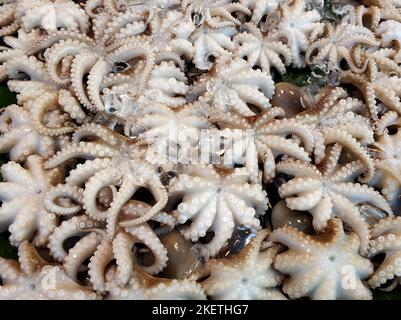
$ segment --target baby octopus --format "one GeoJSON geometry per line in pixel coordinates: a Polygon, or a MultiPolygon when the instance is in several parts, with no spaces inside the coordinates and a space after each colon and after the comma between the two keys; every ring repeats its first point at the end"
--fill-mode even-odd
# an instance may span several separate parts
{"type": "Polygon", "coordinates": [[[283,290],[290,298],[310,297],[314,299],[372,299],[372,294],[362,281],[368,277],[373,271],[373,266],[371,262],[359,254],[360,240],[355,233],[345,234],[341,220],[337,219],[330,219],[325,233],[313,236],[307,235],[292,227],[285,227],[274,230],[269,239],[272,241],[281,243],[288,247],[287,251],[278,254],[274,260],[274,267],[280,272],[290,276],[284,281],[283,290]]]}
{"type": "Polygon", "coordinates": [[[179,200],[179,205],[173,213],[177,220],[181,224],[191,221],[190,225],[184,226],[179,230],[185,238],[194,241],[206,236],[207,232],[213,232],[215,237],[205,245],[210,255],[214,256],[231,236],[236,224],[260,228],[260,221],[256,218],[265,214],[268,201],[266,193],[260,184],[247,182],[249,176],[238,169],[218,171],[210,165],[198,165],[191,167],[170,182],[169,191],[170,198],[179,200]]]}

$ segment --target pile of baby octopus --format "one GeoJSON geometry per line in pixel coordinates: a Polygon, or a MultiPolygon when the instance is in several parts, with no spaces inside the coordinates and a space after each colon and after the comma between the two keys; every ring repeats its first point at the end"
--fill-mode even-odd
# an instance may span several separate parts
{"type": "Polygon", "coordinates": [[[0,232],[8,232],[10,243],[18,249],[18,261],[0,258],[0,299],[282,299],[307,297],[311,299],[372,299],[372,289],[394,290],[401,280],[401,167],[401,1],[393,0],[336,1],[337,21],[327,19],[319,1],[292,0],[0,0],[0,78],[17,97],[17,103],[3,108],[0,115],[0,152],[10,159],[1,167],[0,200],[0,232]],[[290,69],[322,69],[329,79],[313,92],[277,80],[290,69]],[[214,161],[184,161],[208,141],[231,141],[230,146],[212,143],[210,154],[214,161]],[[252,139],[243,132],[253,132],[252,139]]]}

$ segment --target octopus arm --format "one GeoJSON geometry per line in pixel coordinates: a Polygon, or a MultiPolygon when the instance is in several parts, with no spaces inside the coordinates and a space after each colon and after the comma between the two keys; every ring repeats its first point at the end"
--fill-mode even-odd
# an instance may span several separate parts
{"type": "Polygon", "coordinates": [[[290,135],[294,135],[300,138],[307,152],[311,152],[315,143],[313,137],[311,130],[308,126],[301,124],[297,123],[297,121],[285,119],[280,120],[275,120],[269,125],[262,129],[263,134],[285,136],[290,135]]]}
{"type": "Polygon", "coordinates": [[[15,199],[17,194],[23,194],[27,192],[27,187],[18,183],[10,182],[4,182],[0,183],[0,201],[5,202],[10,202],[15,199]]]}
{"type": "Polygon", "coordinates": [[[71,86],[74,92],[81,104],[82,104],[90,110],[95,111],[96,109],[92,103],[89,97],[89,93],[87,91],[87,87],[84,83],[84,78],[92,69],[98,60],[98,57],[92,53],[84,52],[79,54],[75,57],[71,66],[71,72],[70,76],[71,82],[71,86]]]}
{"type": "Polygon", "coordinates": [[[101,158],[110,157],[110,158],[116,153],[110,147],[104,146],[98,148],[99,144],[91,142],[80,142],[78,143],[72,143],[68,145],[60,151],[57,152],[53,157],[46,161],[45,168],[49,169],[54,168],[69,160],[76,158],[93,159],[97,157],[101,158]]]}
{"type": "Polygon", "coordinates": [[[317,168],[313,165],[307,162],[305,162],[298,160],[294,160],[290,159],[292,160],[286,160],[279,162],[276,166],[278,172],[281,172],[290,175],[298,177],[306,177],[314,179],[321,179],[322,175],[317,168]]]}
{"type": "Polygon", "coordinates": [[[72,186],[67,184],[64,185],[60,184],[51,188],[46,194],[43,200],[43,204],[46,209],[50,212],[54,213],[58,215],[72,215],[78,213],[82,208],[82,192],[83,190],[76,186],[72,186]],[[72,206],[70,202],[67,206],[57,202],[60,198],[72,200],[73,204],[72,206]]]}
{"type": "Polygon", "coordinates": [[[275,158],[273,152],[267,145],[260,142],[261,141],[256,141],[256,145],[259,156],[263,163],[263,181],[266,182],[272,181],[272,180],[275,176],[276,172],[275,171],[276,167],[275,158]]]}
{"type": "Polygon", "coordinates": [[[392,233],[397,234],[401,228],[401,218],[397,216],[393,216],[385,219],[382,219],[372,227],[371,234],[372,232],[372,239],[377,238],[381,235],[383,235],[387,233],[392,233]]]}
{"type": "Polygon", "coordinates": [[[303,147],[299,146],[298,143],[292,141],[283,137],[275,135],[269,135],[265,136],[261,136],[257,138],[263,143],[267,145],[273,152],[275,156],[284,154],[289,155],[297,159],[309,162],[310,158],[308,154],[303,147]]]}
{"type": "Polygon", "coordinates": [[[90,177],[94,176],[98,171],[102,171],[110,166],[110,158],[97,158],[93,160],[88,160],[82,164],[78,164],[75,169],[71,171],[69,175],[66,179],[66,183],[77,186],[82,186],[88,181],[90,177]]]}
{"type": "Polygon", "coordinates": [[[100,96],[100,90],[102,82],[105,76],[110,73],[111,67],[109,63],[104,59],[100,59],[94,64],[92,68],[89,72],[87,86],[88,97],[95,110],[99,112],[105,111],[105,107],[100,96]]]}
{"type": "MultiPolygon", "coordinates": [[[[311,249],[310,248],[308,241],[304,241],[309,237],[304,238],[305,235],[300,231],[296,229],[287,227],[282,227],[284,228],[275,229],[269,237],[269,241],[281,243],[290,248],[294,251],[299,253],[306,252],[311,249]]],[[[281,255],[275,258],[275,264],[279,265],[281,261],[285,261],[286,259],[284,255],[283,258],[279,258],[281,255]]],[[[295,263],[293,265],[295,268],[295,263]]]]}
{"type": "MultiPolygon", "coordinates": [[[[401,256],[399,249],[399,245],[396,252],[392,253],[387,252],[385,259],[369,279],[368,283],[371,288],[377,288],[382,286],[386,284],[390,280],[399,278],[401,271],[399,268],[399,263],[401,256]]],[[[379,243],[373,241],[372,247],[374,254],[379,254],[381,250],[375,251],[379,243]]]]}
{"type": "Polygon", "coordinates": [[[17,161],[22,161],[27,158],[26,157],[27,154],[35,154],[35,152],[37,152],[43,156],[49,156],[49,151],[46,147],[46,145],[41,151],[40,144],[38,148],[38,136],[36,133],[32,132],[32,134],[28,135],[24,135],[24,139],[19,138],[19,140],[15,145],[9,152],[10,156],[11,159],[15,159],[17,161]]]}
{"type": "MultiPolygon", "coordinates": [[[[110,212],[111,208],[105,211],[98,208],[97,203],[97,198],[99,193],[102,188],[115,184],[121,176],[121,174],[118,169],[114,168],[115,169],[104,169],[100,171],[96,172],[96,174],[89,179],[85,186],[82,196],[83,202],[83,206],[89,216],[94,219],[100,221],[105,221],[111,216],[110,212]]],[[[123,190],[127,189],[127,182],[121,186],[119,194],[123,194],[123,190]]],[[[124,198],[128,200],[132,195],[134,191],[124,198]]],[[[116,205],[115,200],[112,205],[116,205]]],[[[121,209],[119,207],[118,211],[121,209]]]]}
{"type": "Polygon", "coordinates": [[[214,237],[210,242],[206,244],[206,246],[210,255],[213,256],[219,251],[224,244],[231,236],[235,225],[233,216],[230,213],[230,211],[227,205],[224,201],[217,201],[217,212],[216,217],[210,230],[214,232],[214,237]]]}
{"type": "Polygon", "coordinates": [[[326,228],[328,220],[331,218],[333,211],[333,205],[330,197],[326,195],[323,195],[322,198],[316,206],[309,210],[313,217],[312,223],[315,230],[320,231],[326,228]]]}
{"type": "Polygon", "coordinates": [[[96,249],[100,244],[102,240],[102,236],[96,233],[97,232],[92,232],[87,235],[76,243],[73,248],[70,249],[67,255],[64,260],[63,266],[67,274],[72,280],[77,281],[78,272],[81,266],[86,260],[92,256],[96,249]]]}
{"type": "Polygon", "coordinates": [[[324,128],[323,131],[323,136],[326,144],[339,143],[351,151],[358,158],[363,162],[366,167],[367,171],[364,176],[361,180],[361,182],[366,182],[373,178],[374,172],[374,165],[373,161],[367,153],[365,149],[358,142],[358,141],[347,133],[335,128],[324,128]]]}
{"type": "Polygon", "coordinates": [[[48,80],[47,71],[43,62],[40,61],[34,56],[19,55],[21,56],[15,56],[7,61],[6,66],[6,71],[9,78],[14,79],[19,79],[27,75],[29,79],[35,81],[39,81],[48,80]]]}
{"type": "Polygon", "coordinates": [[[23,203],[17,199],[11,202],[3,203],[0,209],[0,230],[3,231],[7,231],[7,230],[17,214],[23,207],[23,203]]]}
{"type": "Polygon", "coordinates": [[[337,184],[331,187],[335,193],[347,198],[355,205],[363,203],[369,203],[378,208],[383,210],[387,212],[391,215],[392,211],[388,203],[380,193],[376,191],[372,188],[365,185],[358,184],[352,183],[340,183],[342,184],[337,184]]]}
{"type": "Polygon", "coordinates": [[[57,136],[67,134],[75,131],[75,127],[73,124],[67,125],[69,124],[65,123],[61,127],[55,128],[47,126],[44,122],[44,119],[47,113],[54,110],[59,110],[61,109],[58,103],[58,99],[57,95],[48,93],[39,97],[31,102],[27,104],[30,110],[32,122],[34,127],[38,132],[40,134],[50,136],[57,136]]]}
{"type": "Polygon", "coordinates": [[[114,257],[111,245],[109,241],[102,241],[90,259],[88,266],[88,274],[93,287],[98,293],[102,293],[106,291],[106,282],[105,271],[107,270],[107,266],[113,261],[114,257]]]}
{"type": "Polygon", "coordinates": [[[163,210],[167,203],[168,199],[168,195],[166,190],[161,184],[159,180],[153,178],[143,184],[147,187],[154,197],[156,203],[142,216],[134,219],[121,222],[120,225],[125,227],[129,227],[134,226],[146,222],[151,219],[162,210],[163,210]]]}
{"type": "Polygon", "coordinates": [[[54,231],[49,237],[48,247],[52,256],[55,260],[59,262],[63,262],[69,253],[65,250],[63,245],[66,240],[73,237],[77,236],[81,236],[86,234],[91,231],[85,228],[88,222],[92,222],[85,216],[76,216],[68,220],[63,221],[54,231]]]}
{"type": "MultiPolygon", "coordinates": [[[[216,217],[217,205],[217,201],[218,201],[216,197],[211,197],[209,201],[205,203],[203,207],[197,212],[195,214],[191,220],[193,221],[190,226],[182,229],[182,233],[185,238],[194,241],[198,240],[199,237],[204,237],[212,225],[214,220],[216,217]]],[[[193,206],[192,208],[189,210],[193,210],[193,206]]]]}
{"type": "Polygon", "coordinates": [[[370,235],[369,226],[366,221],[362,217],[360,212],[356,206],[350,201],[346,198],[342,196],[335,194],[330,195],[333,206],[334,215],[340,218],[351,227],[354,231],[360,238],[360,250],[361,254],[365,254],[369,246],[369,241],[370,235]]]}

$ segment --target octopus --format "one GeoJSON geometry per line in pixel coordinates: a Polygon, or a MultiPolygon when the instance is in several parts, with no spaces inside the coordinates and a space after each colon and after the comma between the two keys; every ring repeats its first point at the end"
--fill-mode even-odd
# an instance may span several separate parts
{"type": "Polygon", "coordinates": [[[400,266],[401,264],[401,257],[400,244],[401,246],[400,230],[401,222],[400,217],[389,217],[384,219],[383,219],[373,226],[372,231],[372,238],[369,251],[369,257],[374,257],[380,254],[384,254],[385,256],[383,261],[379,264],[377,268],[368,280],[368,283],[371,288],[383,288],[382,290],[389,291],[393,290],[400,282],[401,270],[400,266]],[[389,286],[384,288],[382,287],[390,282],[389,286]]]}
{"type": "Polygon", "coordinates": [[[400,99],[401,91],[401,80],[396,76],[391,76],[378,70],[378,67],[374,60],[369,60],[367,70],[364,74],[356,74],[351,71],[342,72],[340,80],[342,84],[347,84],[355,86],[362,94],[371,116],[373,120],[377,120],[378,116],[378,109],[377,100],[383,103],[388,109],[401,113],[401,103],[400,99]]]}
{"type": "Polygon", "coordinates": [[[252,10],[252,14],[251,21],[257,25],[262,21],[267,19],[266,18],[277,10],[279,5],[282,1],[280,0],[240,0],[241,5],[242,4],[251,10],[252,10]]]}
{"type": "Polygon", "coordinates": [[[335,146],[339,156],[343,156],[345,150],[354,159],[359,159],[365,166],[367,171],[364,178],[360,177],[360,180],[364,182],[371,180],[374,173],[374,164],[368,151],[368,145],[374,142],[372,129],[368,120],[365,116],[367,111],[362,101],[358,99],[349,97],[344,89],[340,88],[331,89],[329,88],[321,91],[316,97],[317,101],[313,106],[306,110],[297,114],[294,118],[298,121],[313,128],[316,134],[314,153],[316,162],[320,163],[325,157],[328,146],[335,146]],[[353,124],[352,130],[348,125],[351,121],[353,124]]]}
{"type": "Polygon", "coordinates": [[[353,25],[366,27],[372,31],[375,31],[380,21],[380,19],[390,17],[382,10],[375,6],[367,7],[361,5],[355,6],[347,5],[342,8],[341,13],[343,17],[341,21],[341,24],[353,25]]]}
{"type": "Polygon", "coordinates": [[[248,175],[237,169],[219,172],[210,165],[188,166],[185,172],[172,180],[169,186],[169,199],[173,202],[178,202],[177,209],[172,212],[180,225],[190,221],[190,225],[184,226],[179,230],[185,238],[195,242],[213,232],[214,236],[205,246],[210,256],[214,256],[231,236],[235,225],[241,225],[251,227],[260,228],[260,222],[257,217],[264,215],[267,208],[268,199],[266,193],[259,184],[247,182],[248,175]]]}
{"type": "Polygon", "coordinates": [[[82,286],[67,275],[64,269],[59,266],[47,263],[38,253],[33,245],[27,241],[23,241],[18,249],[19,262],[9,259],[0,258],[0,274],[2,281],[0,288],[0,299],[5,300],[13,300],[17,299],[30,300],[58,300],[62,299],[69,300],[93,300],[98,299],[97,294],[89,288],[82,286]]]}
{"type": "Polygon", "coordinates": [[[268,236],[269,231],[265,229],[258,233],[256,237],[237,255],[231,258],[209,259],[201,272],[205,280],[200,279],[200,283],[207,296],[214,300],[281,300],[286,299],[277,287],[282,282],[283,276],[272,268],[273,260],[279,250],[279,246],[272,246],[266,249],[262,249],[263,240],[268,236]]]}
{"type": "Polygon", "coordinates": [[[226,60],[222,59],[217,63],[214,77],[210,79],[204,77],[193,90],[200,95],[204,94],[203,98],[207,100],[210,98],[212,107],[221,112],[225,112],[230,111],[245,116],[252,116],[270,108],[271,106],[269,101],[272,97],[274,93],[274,82],[269,74],[259,69],[255,70],[251,68],[247,62],[241,59],[231,60],[226,60]]]}
{"type": "Polygon", "coordinates": [[[390,134],[387,129],[383,134],[384,135],[379,136],[375,143],[377,150],[375,163],[376,173],[370,184],[380,189],[382,194],[391,205],[395,213],[399,211],[399,202],[400,186],[401,182],[398,173],[401,169],[401,164],[399,158],[401,134],[399,130],[394,134],[390,134]]]}
{"type": "MultiPolygon", "coordinates": [[[[105,276],[111,263],[115,260],[116,274],[116,280],[121,285],[125,285],[132,275],[132,263],[138,263],[144,271],[150,274],[158,273],[166,266],[168,258],[166,250],[158,238],[157,234],[170,230],[174,225],[174,219],[164,213],[160,213],[151,220],[161,223],[162,227],[157,230],[153,230],[148,223],[129,228],[120,228],[115,237],[111,239],[108,236],[103,223],[89,218],[85,215],[79,215],[65,221],[52,232],[48,246],[50,253],[55,260],[62,263],[67,275],[77,281],[82,273],[87,273],[93,289],[100,293],[104,293],[106,283],[105,276]],[[67,252],[64,248],[64,244],[70,242],[71,247],[67,252]],[[71,242],[77,237],[79,240],[75,243],[71,242]],[[143,254],[139,246],[144,246],[146,250],[142,248],[143,254]],[[89,260],[88,266],[84,263],[89,260]]],[[[121,210],[125,218],[135,217],[149,210],[149,204],[132,201],[121,210]]]]}
{"type": "Polygon", "coordinates": [[[364,0],[363,3],[369,6],[369,8],[375,7],[379,8],[381,18],[394,20],[401,21],[400,4],[398,0],[364,0]]]}
{"type": "Polygon", "coordinates": [[[20,25],[18,21],[16,21],[14,17],[15,17],[16,5],[13,1],[3,1],[1,2],[0,13],[0,36],[2,37],[10,35],[14,33],[19,29],[20,25]]]}
{"type": "Polygon", "coordinates": [[[363,171],[363,164],[358,160],[342,164],[338,164],[337,160],[335,148],[333,148],[324,167],[320,168],[312,164],[291,159],[280,162],[276,166],[277,172],[283,173],[291,176],[290,180],[280,185],[278,191],[281,198],[285,200],[288,208],[292,210],[307,211],[311,213],[313,217],[313,226],[315,230],[319,232],[325,229],[329,220],[333,217],[339,218],[350,226],[360,238],[361,244],[360,249],[362,254],[368,249],[369,243],[369,225],[362,214],[360,209],[366,206],[376,208],[385,212],[389,215],[392,215],[392,210],[385,198],[378,192],[364,184],[354,182],[355,178],[363,171]]]}
{"type": "Polygon", "coordinates": [[[341,62],[345,61],[347,65],[353,72],[358,73],[364,72],[364,68],[359,68],[355,63],[352,52],[356,46],[377,47],[379,44],[375,38],[375,35],[368,29],[362,26],[349,25],[340,24],[335,28],[331,25],[327,23],[327,35],[322,39],[316,41],[311,44],[305,54],[305,60],[307,64],[313,64],[324,65],[326,62],[328,70],[342,70],[341,62]]]}
{"type": "Polygon", "coordinates": [[[276,160],[282,156],[290,156],[300,160],[307,161],[311,160],[309,155],[312,151],[315,143],[312,132],[309,127],[293,119],[288,119],[284,118],[284,110],[280,108],[274,108],[250,118],[243,117],[230,113],[222,114],[218,113],[210,118],[223,130],[223,135],[231,141],[224,152],[225,162],[231,165],[239,164],[245,160],[245,166],[253,178],[258,177],[258,160],[263,164],[263,176],[264,182],[270,182],[274,177],[276,160]]]}
{"type": "Polygon", "coordinates": [[[319,20],[321,19],[320,15],[316,9],[309,11],[305,11],[305,0],[295,0],[291,6],[284,3],[280,5],[279,9],[281,13],[281,17],[279,23],[275,29],[275,31],[270,34],[270,39],[278,41],[283,38],[291,51],[292,55],[292,62],[295,67],[300,68],[305,64],[302,54],[306,52],[312,41],[314,41],[318,35],[322,34],[324,30],[324,24],[319,20]]]}
{"type": "Polygon", "coordinates": [[[124,84],[129,87],[123,93],[135,96],[140,96],[155,63],[154,51],[148,43],[140,39],[132,39],[127,43],[116,47],[108,53],[102,53],[99,60],[98,49],[91,47],[95,44],[90,45],[74,40],[68,39],[56,44],[45,52],[48,61],[47,63],[50,75],[54,81],[60,84],[65,84],[70,82],[74,93],[82,104],[89,109],[96,112],[101,111],[105,111],[105,106],[104,97],[102,97],[102,90],[106,88],[124,84]],[[120,70],[131,69],[130,61],[142,57],[146,60],[145,66],[140,69],[142,74],[138,80],[135,76],[133,80],[127,80],[127,76],[118,71],[120,70]],[[63,61],[67,53],[75,56],[71,63],[70,74],[67,78],[57,74],[58,62],[63,61]],[[88,75],[87,83],[83,81],[86,75],[88,75]],[[136,79],[139,86],[135,89],[136,79]]]}
{"type": "Polygon", "coordinates": [[[173,61],[162,61],[160,64],[156,65],[150,74],[144,95],[148,96],[148,100],[152,101],[173,107],[181,107],[185,105],[186,101],[185,97],[188,91],[187,79],[184,72],[178,67],[176,67],[173,61]]]}
{"type": "Polygon", "coordinates": [[[236,3],[230,0],[182,0],[181,6],[185,12],[190,14],[193,21],[196,26],[200,26],[204,23],[207,24],[212,28],[216,28],[239,25],[242,22],[234,16],[251,16],[251,11],[240,3],[236,3]]]}
{"type": "Polygon", "coordinates": [[[274,268],[288,276],[283,285],[283,291],[291,298],[309,297],[314,300],[349,299],[368,300],[372,298],[372,294],[362,281],[371,275],[374,267],[370,261],[359,254],[360,241],[357,235],[353,232],[346,234],[343,229],[343,225],[340,219],[329,219],[327,229],[323,234],[313,235],[307,235],[292,227],[285,227],[274,230],[269,238],[270,241],[281,243],[288,247],[286,251],[277,255],[274,259],[274,268]]]}
{"type": "MultiPolygon", "coordinates": [[[[0,116],[0,132],[2,135],[0,138],[0,154],[8,153],[11,160],[18,162],[22,162],[26,160],[28,156],[37,154],[44,158],[48,158],[54,154],[57,149],[57,142],[51,137],[42,133],[42,134],[36,129],[31,115],[29,111],[22,107],[17,105],[11,105],[4,109],[0,116]]],[[[57,121],[60,120],[57,116],[57,121]]]]}
{"type": "Polygon", "coordinates": [[[189,38],[189,40],[193,45],[193,62],[196,67],[201,70],[210,70],[215,65],[215,61],[219,58],[228,57],[232,55],[231,51],[235,50],[235,44],[231,39],[238,33],[235,27],[228,27],[213,29],[204,25],[203,27],[193,32],[189,38]]]}
{"type": "Polygon", "coordinates": [[[400,48],[401,40],[401,35],[397,31],[401,27],[401,23],[397,21],[391,20],[387,20],[380,23],[376,30],[376,32],[380,35],[381,39],[381,43],[383,47],[390,47],[396,43],[398,47],[398,51],[394,57],[394,62],[399,63],[401,63],[401,52],[400,48]]]}
{"type": "MultiPolygon", "coordinates": [[[[107,224],[107,234],[111,237],[115,236],[116,229],[118,224],[126,227],[134,226],[146,222],[163,209],[167,202],[167,192],[161,181],[160,177],[151,166],[144,161],[136,158],[127,158],[122,155],[118,155],[111,159],[109,158],[89,160],[73,169],[66,179],[67,185],[54,191],[49,200],[53,208],[54,200],[67,194],[73,195],[73,201],[79,201],[80,197],[76,188],[77,187],[84,185],[82,193],[82,206],[85,210],[88,216],[97,221],[105,221],[107,224]],[[149,210],[145,210],[141,216],[119,222],[119,218],[122,209],[141,187],[152,194],[153,199],[148,200],[153,203],[149,210]],[[97,205],[97,197],[102,188],[109,186],[113,189],[113,200],[108,208],[105,210],[97,205]]],[[[77,213],[81,206],[75,206],[74,209],[67,208],[67,212],[77,213]]],[[[64,212],[63,208],[56,208],[57,211],[64,212]]],[[[138,151],[133,150],[133,154],[138,151]]]]}
{"type": "Polygon", "coordinates": [[[7,78],[6,68],[5,66],[7,61],[16,55],[21,55],[25,53],[39,41],[42,37],[39,30],[33,30],[28,33],[20,29],[18,31],[16,36],[5,36],[2,38],[4,45],[0,46],[0,64],[1,62],[0,71],[0,80],[3,81],[7,78]]]}
{"type": "Polygon", "coordinates": [[[250,31],[236,35],[233,40],[237,46],[236,55],[241,58],[247,61],[251,67],[259,67],[266,73],[270,74],[270,69],[274,68],[276,70],[281,74],[286,73],[286,66],[290,65],[292,58],[292,53],[288,46],[278,41],[271,41],[268,37],[264,37],[260,30],[255,25],[249,24],[243,26],[250,31]]]}
{"type": "Polygon", "coordinates": [[[170,162],[189,163],[192,161],[197,161],[198,156],[191,160],[191,152],[197,147],[201,137],[201,130],[209,128],[210,124],[204,116],[197,114],[195,106],[188,105],[178,110],[174,110],[161,104],[153,104],[146,107],[137,118],[133,125],[139,132],[137,139],[148,144],[147,157],[148,161],[153,163],[170,162]]]}
{"type": "Polygon", "coordinates": [[[62,28],[72,30],[78,30],[83,33],[87,32],[89,28],[89,20],[84,10],[77,4],[68,0],[57,0],[53,1],[45,0],[18,0],[15,10],[15,19],[21,23],[22,28],[26,31],[30,31],[36,28],[41,28],[49,32],[62,28]]]}
{"type": "Polygon", "coordinates": [[[13,245],[18,246],[22,242],[26,240],[30,241],[32,240],[35,246],[44,246],[47,242],[50,235],[52,233],[58,222],[55,215],[47,210],[43,205],[43,199],[46,192],[53,185],[60,181],[62,177],[62,172],[58,169],[44,170],[44,159],[36,155],[31,155],[26,160],[25,168],[16,162],[11,161],[5,164],[1,168],[1,173],[5,182],[0,182],[0,199],[3,203],[0,209],[0,227],[2,231],[8,230],[10,233],[10,241],[13,245]]]}
{"type": "Polygon", "coordinates": [[[358,65],[365,66],[369,60],[373,60],[381,71],[387,74],[392,75],[396,74],[397,76],[401,75],[401,69],[395,61],[395,57],[397,53],[397,51],[391,48],[382,48],[375,51],[363,50],[359,47],[355,47],[354,54],[354,58],[356,62],[357,60],[358,65]]]}

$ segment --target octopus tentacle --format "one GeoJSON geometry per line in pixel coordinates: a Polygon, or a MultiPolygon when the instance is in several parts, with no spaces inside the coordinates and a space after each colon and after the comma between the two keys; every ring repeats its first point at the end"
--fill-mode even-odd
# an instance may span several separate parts
{"type": "Polygon", "coordinates": [[[97,157],[102,158],[107,157],[111,158],[115,155],[115,151],[107,146],[100,146],[100,149],[98,143],[86,142],[80,142],[78,143],[72,143],[66,146],[63,150],[59,151],[51,158],[46,162],[46,168],[54,168],[67,161],[74,158],[93,159],[97,157]]]}
{"type": "Polygon", "coordinates": [[[361,182],[366,182],[372,179],[374,174],[374,164],[372,159],[368,156],[366,152],[362,147],[356,140],[356,139],[346,133],[339,130],[340,129],[325,128],[323,131],[323,135],[325,142],[325,144],[340,143],[352,152],[365,164],[367,171],[364,176],[360,178],[361,182]]]}
{"type": "Polygon", "coordinates": [[[83,198],[82,194],[83,190],[77,186],[73,186],[66,184],[60,184],[55,187],[51,188],[46,194],[43,200],[45,206],[47,210],[54,213],[58,215],[72,215],[78,213],[81,209],[81,205],[83,198]],[[64,206],[61,204],[57,203],[58,198],[65,198],[70,199],[76,204],[71,206],[64,206]]]}
{"type": "Polygon", "coordinates": [[[31,118],[34,126],[37,131],[41,134],[49,136],[57,136],[62,135],[73,132],[75,130],[75,126],[72,124],[66,125],[60,128],[53,128],[48,126],[43,123],[44,119],[46,113],[55,110],[59,110],[58,99],[57,95],[47,93],[28,103],[28,107],[30,108],[31,118]]]}
{"type": "Polygon", "coordinates": [[[105,292],[106,288],[105,270],[107,266],[114,258],[112,247],[109,241],[102,241],[90,259],[88,266],[88,273],[90,277],[90,280],[94,288],[97,292],[101,293],[105,292]]]}
{"type": "Polygon", "coordinates": [[[89,225],[93,227],[97,224],[91,221],[88,217],[83,215],[84,216],[77,216],[70,219],[62,222],[60,226],[56,228],[52,234],[49,238],[48,248],[49,248],[51,254],[56,261],[63,262],[69,254],[64,248],[63,245],[64,241],[72,237],[90,233],[92,230],[97,232],[102,233],[101,229],[92,229],[89,225]]]}
{"type": "Polygon", "coordinates": [[[63,265],[66,271],[66,274],[73,280],[77,281],[77,276],[79,269],[83,262],[93,254],[101,242],[102,236],[95,232],[93,232],[78,241],[74,246],[74,247],[70,249],[67,256],[65,257],[63,265]]]}
{"type": "Polygon", "coordinates": [[[164,208],[167,203],[168,198],[166,190],[160,186],[156,184],[156,186],[152,184],[149,184],[149,188],[152,193],[153,194],[156,201],[156,202],[143,216],[130,220],[120,222],[120,225],[126,227],[131,227],[145,222],[152,218],[159,212],[164,208]]]}
{"type": "Polygon", "coordinates": [[[98,60],[97,55],[88,52],[84,52],[79,54],[75,57],[71,66],[71,76],[70,74],[72,88],[80,103],[90,110],[97,111],[90,100],[89,95],[90,94],[85,91],[89,88],[86,85],[85,87],[83,82],[84,76],[90,72],[95,64],[98,60]]]}
{"type": "MultiPolygon", "coordinates": [[[[89,216],[94,219],[100,221],[105,221],[110,219],[110,212],[112,205],[109,210],[102,210],[98,208],[97,203],[97,198],[99,191],[103,188],[116,183],[120,177],[120,173],[117,169],[111,170],[104,169],[98,172],[93,176],[89,180],[86,184],[82,195],[83,197],[83,206],[89,216]]],[[[120,187],[120,192],[124,185],[124,184],[120,187]]]]}

